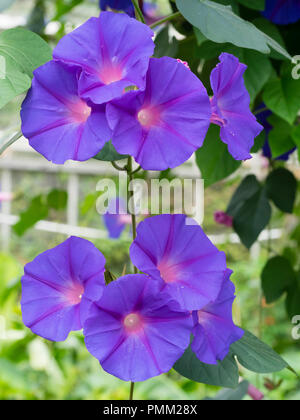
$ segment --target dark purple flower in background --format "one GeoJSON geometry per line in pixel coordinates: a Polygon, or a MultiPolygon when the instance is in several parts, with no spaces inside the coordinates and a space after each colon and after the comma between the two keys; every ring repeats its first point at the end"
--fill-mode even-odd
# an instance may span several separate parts
{"type": "Polygon", "coordinates": [[[107,116],[110,126],[113,130],[112,142],[117,151],[122,154],[130,154],[146,170],[163,170],[176,167],[186,161],[202,145],[209,126],[211,113],[207,92],[199,79],[181,63],[174,59],[167,57],[162,58],[151,58],[147,75],[146,91],[142,92],[129,92],[121,98],[112,102],[107,105],[107,116]]]}
{"type": "Polygon", "coordinates": [[[69,159],[80,161],[85,161],[96,155],[110,138],[111,133],[106,120],[104,105],[95,105],[82,99],[78,93],[78,85],[79,69],[73,66],[67,66],[60,62],[50,61],[34,71],[34,76],[31,87],[22,105],[21,114],[23,135],[28,139],[31,146],[48,160],[58,164],[62,164],[69,159]]]}
{"type": "Polygon", "coordinates": [[[274,23],[277,24],[284,25],[297,22],[300,18],[300,0],[266,0],[265,11],[264,9],[263,15],[274,23]]]}
{"type": "Polygon", "coordinates": [[[101,104],[123,95],[124,89],[130,86],[136,86],[141,89],[145,89],[145,76],[148,68],[149,60],[154,50],[153,33],[150,28],[125,14],[109,12],[102,12],[99,18],[91,18],[85,23],[61,39],[53,53],[54,58],[69,64],[80,66],[82,73],[79,80],[79,91],[81,96],[92,101],[97,104],[101,104]]]}
{"type": "Polygon", "coordinates": [[[92,355],[97,358],[105,371],[125,381],[140,382],[170,370],[174,364],[182,355],[189,344],[192,327],[191,314],[178,310],[166,295],[160,294],[152,279],[147,276],[138,274],[125,276],[111,283],[105,288],[102,298],[92,305],[88,318],[84,324],[84,335],[87,348],[92,355]]]}
{"type": "Polygon", "coordinates": [[[44,338],[54,341],[64,341],[71,331],[80,330],[85,319],[92,301],[100,298],[105,287],[104,272],[105,260],[101,252],[89,241],[75,237],[71,237],[56,247],[41,254],[25,266],[25,273],[22,279],[22,294],[21,307],[24,324],[36,334],[44,338]]]}
{"type": "Polygon", "coordinates": [[[233,225],[233,218],[229,215],[226,213],[222,211],[218,211],[214,213],[214,219],[216,223],[223,225],[227,227],[232,227],[233,225]]]}
{"type": "Polygon", "coordinates": [[[131,224],[131,216],[126,211],[126,206],[124,200],[121,198],[110,200],[107,211],[103,216],[103,221],[108,231],[110,239],[118,239],[126,227],[126,226],[131,224]]]}
{"type": "MultiPolygon", "coordinates": [[[[272,153],[269,142],[269,135],[271,131],[273,128],[271,124],[269,123],[268,118],[272,115],[273,115],[271,111],[267,109],[266,111],[265,109],[265,105],[261,104],[257,109],[258,112],[261,108],[262,110],[261,112],[257,114],[257,118],[264,128],[265,132],[265,142],[263,146],[263,156],[269,159],[272,159],[272,153]]],[[[285,153],[275,158],[275,160],[282,161],[288,161],[288,160],[290,156],[296,149],[296,147],[289,150],[285,153]]]]}
{"type": "Polygon", "coordinates": [[[199,225],[187,225],[187,217],[183,215],[169,215],[165,214],[149,218],[139,224],[137,230],[137,236],[130,249],[130,256],[133,263],[140,270],[149,275],[160,284],[161,290],[168,293],[184,310],[198,310],[217,298],[221,288],[226,268],[226,258],[224,253],[219,251],[211,242],[205,234],[199,225]]]}
{"type": "Polygon", "coordinates": [[[193,332],[194,338],[191,345],[191,348],[202,363],[211,364],[217,364],[218,361],[222,361],[228,354],[230,349],[231,344],[241,339],[245,332],[234,324],[232,318],[232,306],[235,299],[235,288],[233,284],[230,280],[231,270],[227,270],[223,275],[224,278],[222,287],[218,297],[214,302],[207,305],[201,310],[193,312],[194,327],[193,332]]]}
{"type": "Polygon", "coordinates": [[[250,112],[250,97],[244,82],[243,75],[247,66],[239,62],[238,58],[230,54],[224,53],[219,57],[220,62],[211,73],[211,85],[214,95],[211,100],[212,112],[211,122],[221,127],[220,132],[221,140],[228,145],[229,153],[237,160],[244,160],[252,158],[250,152],[254,144],[254,140],[259,134],[263,128],[256,120],[255,116],[250,112]]]}
{"type": "Polygon", "coordinates": [[[135,16],[135,12],[133,4],[131,0],[100,0],[100,6],[101,10],[105,11],[108,8],[116,10],[123,11],[130,16],[133,17],[135,16]]]}
{"type": "MultiPolygon", "coordinates": [[[[135,17],[135,12],[132,0],[100,0],[100,6],[101,10],[105,11],[109,8],[115,10],[123,11],[124,12],[131,17],[135,17]]],[[[160,18],[158,12],[158,8],[157,4],[146,2],[144,0],[143,4],[142,9],[147,26],[153,23],[160,18]]]]}

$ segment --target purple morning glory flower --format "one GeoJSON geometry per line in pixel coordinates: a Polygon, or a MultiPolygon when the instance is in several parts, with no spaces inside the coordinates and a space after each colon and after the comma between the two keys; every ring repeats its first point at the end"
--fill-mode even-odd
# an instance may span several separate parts
{"type": "Polygon", "coordinates": [[[124,200],[120,198],[116,198],[118,199],[110,200],[107,211],[103,216],[103,221],[108,231],[110,239],[118,239],[126,227],[126,226],[131,224],[131,217],[126,211],[126,206],[124,200]]]}
{"type": "Polygon", "coordinates": [[[211,100],[212,112],[211,122],[220,126],[220,135],[223,142],[228,145],[229,152],[235,160],[245,160],[251,158],[250,151],[254,144],[255,137],[259,135],[263,128],[256,120],[255,116],[251,112],[249,107],[250,103],[250,97],[244,83],[243,76],[247,66],[239,62],[238,58],[230,54],[224,53],[219,57],[220,62],[211,73],[211,85],[214,95],[211,100]]]}
{"type": "MultiPolygon", "coordinates": [[[[263,156],[269,159],[272,159],[272,152],[270,147],[269,140],[268,141],[269,134],[273,128],[271,124],[269,123],[268,119],[272,114],[273,113],[269,110],[264,110],[257,114],[257,118],[259,122],[263,125],[265,132],[265,142],[263,146],[263,156]]],[[[275,158],[275,160],[280,161],[288,161],[288,160],[290,156],[296,149],[296,147],[275,158]]],[[[262,104],[257,108],[257,112],[260,109],[264,109],[266,105],[262,104]]]]}
{"type": "Polygon", "coordinates": [[[52,341],[64,341],[71,331],[80,330],[83,322],[87,315],[92,300],[96,300],[100,298],[103,292],[105,284],[104,277],[105,260],[101,252],[89,241],[75,237],[71,237],[56,247],[41,254],[25,266],[25,273],[22,279],[22,294],[21,307],[24,324],[36,334],[52,341]]]}
{"type": "Polygon", "coordinates": [[[62,164],[69,159],[80,161],[84,161],[96,155],[110,138],[111,133],[106,121],[104,105],[95,105],[84,100],[78,93],[78,85],[79,69],[73,66],[67,66],[60,62],[50,61],[34,71],[34,76],[31,87],[22,105],[21,115],[22,123],[22,132],[33,148],[47,159],[57,164],[62,164]]]}
{"type": "Polygon", "coordinates": [[[129,16],[133,17],[135,16],[135,12],[133,4],[131,0],[100,0],[100,6],[101,10],[107,10],[108,7],[115,10],[123,11],[129,15],[129,16]]]}
{"type": "Polygon", "coordinates": [[[266,5],[263,14],[266,18],[270,20],[274,23],[284,25],[297,22],[300,18],[300,0],[266,0],[266,5]]]}
{"type": "Polygon", "coordinates": [[[127,275],[111,283],[105,288],[102,298],[93,304],[88,317],[84,324],[85,343],[89,352],[97,358],[105,371],[125,381],[140,382],[170,370],[174,364],[182,355],[189,344],[192,327],[191,315],[187,312],[180,311],[168,297],[160,293],[148,276],[136,274],[138,275],[127,275]]]}
{"type": "Polygon", "coordinates": [[[125,14],[109,12],[102,12],[99,18],[91,18],[85,23],[61,39],[53,53],[54,58],[69,64],[74,64],[82,68],[82,73],[79,79],[79,90],[81,97],[92,100],[95,104],[101,104],[123,95],[125,87],[136,86],[141,89],[145,89],[145,75],[147,71],[150,57],[154,50],[153,33],[150,28],[125,14]]]}
{"type": "Polygon", "coordinates": [[[226,258],[224,253],[219,251],[211,242],[205,234],[199,225],[187,225],[187,217],[183,215],[169,215],[165,214],[149,218],[139,224],[137,230],[137,237],[131,246],[130,251],[131,260],[138,269],[149,275],[160,284],[161,289],[178,302],[184,310],[198,310],[217,298],[221,288],[226,268],[226,258]]]}
{"type": "Polygon", "coordinates": [[[146,88],[144,92],[138,91],[129,92],[121,98],[107,104],[107,114],[108,122],[113,130],[112,142],[118,152],[122,154],[130,154],[146,170],[163,170],[176,167],[184,162],[202,145],[209,126],[211,113],[208,95],[200,80],[181,63],[174,59],[167,57],[161,58],[151,58],[147,75],[146,88]]]}
{"type": "Polygon", "coordinates": [[[217,364],[218,361],[222,361],[228,354],[230,349],[231,344],[241,339],[244,333],[242,329],[234,325],[232,318],[232,307],[235,297],[235,288],[233,284],[230,280],[231,270],[227,270],[224,274],[224,278],[222,287],[218,297],[214,302],[207,305],[202,310],[193,312],[194,327],[193,332],[194,338],[191,345],[192,349],[202,363],[211,364],[217,364]]]}

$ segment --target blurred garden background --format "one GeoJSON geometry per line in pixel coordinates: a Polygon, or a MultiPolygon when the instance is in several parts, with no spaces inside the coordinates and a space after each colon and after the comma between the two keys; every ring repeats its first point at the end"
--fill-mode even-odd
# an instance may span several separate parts
{"type": "MultiPolygon", "coordinates": [[[[101,217],[96,210],[96,201],[99,195],[96,189],[98,181],[104,176],[117,180],[118,174],[110,163],[93,159],[85,163],[71,162],[61,167],[49,163],[28,146],[27,142],[23,137],[0,157],[0,223],[1,241],[0,264],[0,399],[127,399],[129,385],[105,373],[85,348],[82,333],[72,333],[64,343],[52,343],[35,336],[23,325],[20,308],[21,278],[24,265],[42,251],[55,246],[73,234],[87,238],[100,248],[115,275],[120,275],[129,265],[128,250],[131,242],[129,228],[125,230],[118,241],[109,238],[101,217]]],[[[299,227],[300,201],[298,194],[292,215],[285,213],[273,206],[273,218],[253,246],[247,249],[232,228],[216,223],[214,215],[218,211],[225,211],[233,193],[246,175],[255,174],[259,180],[264,180],[268,174],[270,162],[258,147],[253,159],[243,164],[225,179],[218,179],[205,189],[205,214],[203,228],[217,246],[226,252],[229,267],[234,271],[233,279],[238,293],[233,314],[237,323],[260,337],[277,351],[300,374],[300,341],[292,337],[293,326],[284,294],[272,304],[267,304],[261,288],[261,273],[270,255],[280,255],[287,259],[295,269],[299,270],[300,231],[299,227]]],[[[0,32],[20,25],[42,36],[51,46],[55,46],[59,39],[89,18],[99,14],[99,1],[93,0],[0,0],[0,32]]],[[[187,23],[183,28],[175,25],[157,27],[155,36],[160,38],[156,54],[196,60],[198,74],[205,84],[210,69],[216,64],[221,45],[198,39],[199,33],[190,31],[187,23]]],[[[218,394],[219,388],[189,381],[173,371],[135,386],[135,399],[201,399],[218,394]]],[[[295,375],[287,370],[271,375],[258,375],[241,369],[241,375],[271,400],[300,400],[300,383],[295,375]]],[[[0,109],[0,145],[19,130],[20,122],[19,112],[24,95],[20,95],[0,109]]],[[[202,177],[194,157],[178,169],[160,175],[169,179],[177,175],[190,178],[202,177]]],[[[300,169],[297,152],[290,156],[288,161],[276,163],[278,167],[286,166],[299,181],[300,169]]],[[[254,83],[253,107],[261,102],[260,93],[279,64],[275,61],[264,83],[254,83]]],[[[157,16],[165,16],[172,11],[168,0],[147,1],[156,5],[157,16]]],[[[299,22],[291,26],[299,41],[299,22]]],[[[300,310],[300,291],[293,305],[300,310]]],[[[291,55],[297,54],[291,42],[287,47],[291,55]]],[[[260,19],[258,10],[250,10],[254,18],[260,19]]],[[[237,2],[218,2],[238,7],[237,2]]],[[[281,35],[276,28],[277,38],[281,35]]]]}

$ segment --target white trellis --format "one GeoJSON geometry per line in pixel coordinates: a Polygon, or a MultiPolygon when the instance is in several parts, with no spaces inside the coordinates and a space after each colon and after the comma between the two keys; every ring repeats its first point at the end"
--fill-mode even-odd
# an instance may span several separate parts
{"type": "MultiPolygon", "coordinates": [[[[99,229],[78,226],[79,190],[80,178],[87,175],[108,176],[116,175],[116,171],[109,163],[96,161],[91,160],[87,162],[68,162],[64,165],[54,165],[33,151],[27,144],[26,140],[22,139],[8,150],[0,159],[1,187],[2,191],[8,192],[13,192],[13,181],[15,172],[46,173],[64,173],[68,174],[67,192],[68,192],[67,223],[58,223],[45,220],[39,222],[35,225],[34,230],[63,234],[67,236],[74,235],[94,239],[103,238],[107,237],[106,231],[99,229]]],[[[18,216],[11,214],[11,202],[2,202],[0,218],[2,248],[7,249],[9,248],[11,233],[11,226],[18,221],[18,216]]],[[[199,177],[199,171],[192,161],[177,169],[176,174],[183,178],[194,178],[199,177]]],[[[210,235],[211,240],[216,244],[233,243],[241,242],[235,233],[228,234],[210,235]]],[[[279,239],[282,235],[281,229],[273,229],[270,231],[263,231],[259,238],[259,242],[268,240],[270,234],[272,239],[279,239]]],[[[260,250],[259,243],[251,249],[253,258],[257,257],[260,250]]],[[[253,159],[251,171],[259,172],[259,168],[256,159],[253,159]]]]}

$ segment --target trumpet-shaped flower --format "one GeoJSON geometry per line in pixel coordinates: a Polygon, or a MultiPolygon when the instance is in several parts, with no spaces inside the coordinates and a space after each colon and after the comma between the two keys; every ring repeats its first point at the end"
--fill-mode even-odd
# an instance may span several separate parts
{"type": "Polygon", "coordinates": [[[66,63],[78,66],[83,70],[79,79],[79,93],[83,98],[92,100],[95,104],[101,104],[123,95],[124,89],[130,86],[136,86],[141,89],[145,89],[145,77],[149,63],[149,59],[154,50],[154,44],[152,39],[153,33],[150,28],[125,14],[109,12],[102,12],[99,18],[91,18],[85,23],[61,39],[53,53],[54,58],[61,60],[66,63]]]}
{"type": "Polygon", "coordinates": [[[41,254],[25,266],[25,273],[22,279],[22,294],[21,307],[24,324],[36,334],[52,341],[62,341],[66,339],[70,331],[80,330],[85,319],[92,301],[100,298],[105,285],[104,276],[105,259],[99,250],[89,241],[71,236],[68,240],[54,248],[41,254]]]}
{"type": "Polygon", "coordinates": [[[266,0],[265,11],[264,9],[263,15],[274,23],[284,25],[297,22],[300,18],[300,0],[266,0]]]}
{"type": "Polygon", "coordinates": [[[148,276],[138,274],[125,276],[109,284],[105,289],[101,299],[92,304],[88,319],[84,322],[84,335],[87,348],[92,355],[97,358],[105,371],[123,380],[136,382],[142,381],[170,370],[189,345],[192,326],[192,321],[190,313],[180,311],[168,297],[161,294],[148,276]]]}
{"type": "Polygon", "coordinates": [[[181,63],[174,59],[167,57],[161,58],[151,58],[146,79],[146,88],[144,92],[138,91],[129,92],[121,98],[111,102],[107,106],[107,116],[109,124],[113,131],[112,142],[119,153],[132,155],[139,164],[146,170],[163,170],[176,167],[188,159],[203,143],[210,121],[211,111],[207,92],[199,79],[181,63]]]}
{"type": "Polygon", "coordinates": [[[110,239],[118,239],[126,227],[126,226],[131,224],[131,216],[127,213],[125,209],[126,207],[124,201],[120,198],[110,200],[107,211],[103,216],[103,221],[108,231],[110,239]]]}
{"type": "Polygon", "coordinates": [[[105,117],[105,105],[95,105],[83,99],[78,93],[78,79],[80,72],[78,68],[73,66],[67,66],[60,62],[51,61],[34,71],[32,86],[23,103],[21,112],[22,126],[22,131],[32,147],[47,159],[57,164],[62,164],[67,160],[85,161],[96,155],[110,138],[111,133],[105,117]]]}
{"type": "Polygon", "coordinates": [[[256,120],[255,116],[251,112],[249,107],[250,103],[250,97],[244,83],[243,75],[248,66],[239,62],[238,58],[230,54],[224,53],[220,57],[220,62],[211,73],[211,85],[214,95],[211,100],[212,112],[211,122],[221,127],[220,132],[221,139],[228,147],[229,153],[237,160],[245,160],[251,158],[250,151],[254,144],[255,137],[259,135],[263,128],[256,120]]]}
{"type": "Polygon", "coordinates": [[[230,349],[231,344],[241,339],[244,333],[241,329],[234,324],[232,318],[232,307],[235,297],[235,288],[233,284],[230,280],[231,270],[226,270],[222,287],[218,297],[214,302],[207,305],[201,310],[193,312],[194,327],[193,332],[194,338],[191,345],[191,348],[197,356],[203,363],[210,364],[217,364],[218,361],[222,361],[228,354],[230,349]]]}
{"type": "Polygon", "coordinates": [[[149,218],[140,223],[137,229],[137,236],[130,249],[130,254],[133,264],[143,272],[149,275],[160,284],[161,290],[167,293],[180,304],[181,308],[187,310],[199,310],[218,297],[223,281],[226,264],[225,254],[217,249],[207,237],[199,225],[188,225],[186,215],[161,215],[149,218]]]}

